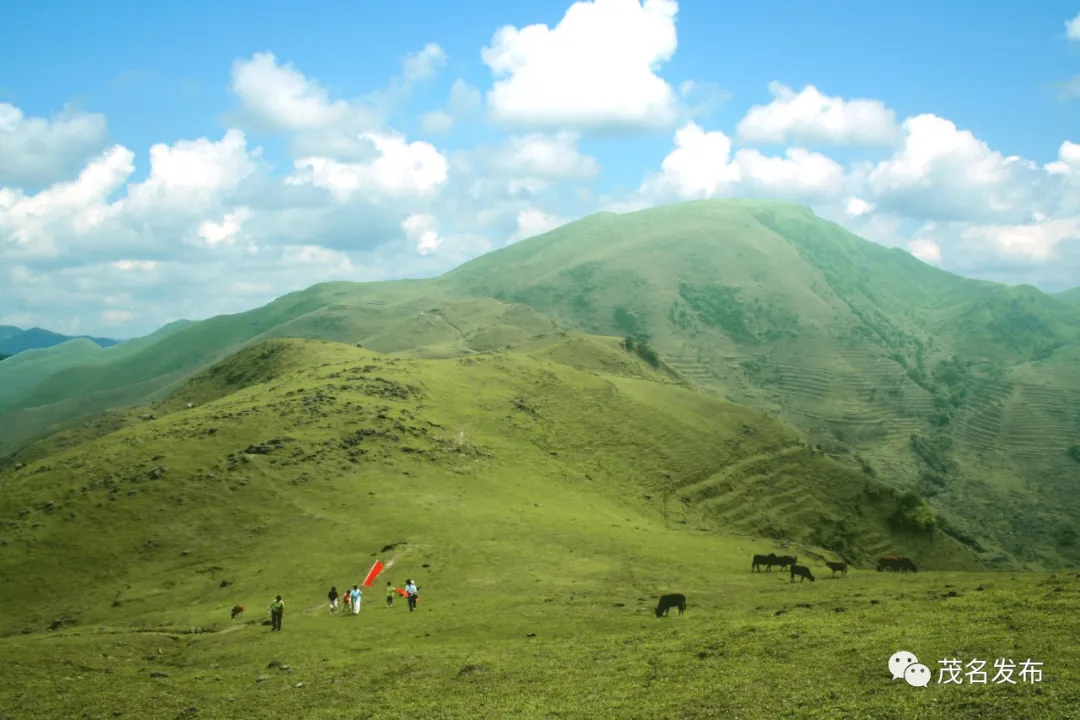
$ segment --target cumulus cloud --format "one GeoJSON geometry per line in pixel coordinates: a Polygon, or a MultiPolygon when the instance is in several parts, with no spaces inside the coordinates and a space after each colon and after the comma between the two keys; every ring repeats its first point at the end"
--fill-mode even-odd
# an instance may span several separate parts
{"type": "Polygon", "coordinates": [[[442,241],[437,232],[435,218],[426,214],[415,214],[407,217],[401,224],[406,235],[415,245],[417,251],[422,254],[428,254],[437,250],[442,241]]]}
{"type": "Polygon", "coordinates": [[[845,168],[823,155],[798,148],[788,149],[783,157],[765,155],[754,149],[741,149],[732,154],[732,140],[721,131],[706,131],[695,123],[688,123],[675,133],[675,149],[663,159],[660,173],[647,179],[640,189],[641,195],[654,197],[657,202],[711,198],[737,194],[775,196],[794,198],[818,198],[832,196],[842,191],[845,180],[845,168]]]}
{"type": "Polygon", "coordinates": [[[492,117],[499,122],[554,127],[609,128],[655,127],[668,125],[676,120],[677,98],[673,88],[657,74],[658,67],[672,58],[677,46],[675,20],[679,5],[673,0],[585,0],[574,2],[554,29],[539,23],[519,29],[510,25],[499,29],[480,56],[497,80],[486,97],[492,117]]]}
{"type": "Polygon", "coordinates": [[[1065,22],[1066,30],[1066,35],[1069,40],[1080,42],[1080,12],[1075,17],[1065,22]]]}
{"type": "Polygon", "coordinates": [[[295,185],[309,184],[326,189],[339,200],[346,200],[359,191],[386,196],[422,196],[434,194],[446,182],[449,166],[445,157],[431,144],[420,141],[408,142],[403,135],[391,134],[364,133],[361,138],[373,144],[378,154],[373,161],[362,163],[343,163],[330,158],[316,157],[301,158],[295,161],[296,173],[286,181],[295,185]]]}
{"type": "Polygon", "coordinates": [[[9,185],[20,187],[48,185],[76,174],[87,159],[103,150],[107,140],[106,120],[104,116],[67,109],[50,119],[26,117],[20,109],[7,103],[0,103],[0,186],[9,185]]]}
{"type": "Polygon", "coordinates": [[[599,172],[599,165],[595,158],[582,154],[577,147],[578,137],[575,133],[564,131],[551,135],[535,133],[522,136],[511,137],[495,160],[495,167],[513,175],[529,178],[558,179],[579,179],[593,177],[599,172]]]}
{"type": "Polygon", "coordinates": [[[878,207],[903,216],[936,220],[964,220],[1016,218],[1031,213],[1035,164],[1018,157],[1007,157],[994,150],[967,130],[960,130],[952,122],[931,114],[923,114],[905,120],[903,124],[904,136],[901,147],[891,156],[875,166],[868,176],[868,188],[878,207]]]}
{"type": "Polygon", "coordinates": [[[787,143],[876,146],[893,144],[899,135],[894,111],[878,100],[860,99],[846,99],[825,95],[812,85],[807,86],[797,93],[783,83],[773,82],[768,86],[774,100],[767,105],[753,106],[738,124],[737,133],[740,141],[754,143],[787,143]]]}
{"type": "Polygon", "coordinates": [[[273,52],[255,53],[252,58],[234,61],[232,72],[231,89],[253,119],[270,129],[283,130],[297,130],[324,127],[341,121],[353,110],[345,100],[330,101],[328,92],[315,81],[310,80],[290,63],[279,65],[273,52]]]}

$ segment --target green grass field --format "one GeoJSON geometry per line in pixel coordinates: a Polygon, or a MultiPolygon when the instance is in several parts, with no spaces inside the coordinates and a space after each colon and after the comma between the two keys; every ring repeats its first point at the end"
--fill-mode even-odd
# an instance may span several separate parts
{"type": "Polygon", "coordinates": [[[687,387],[624,350],[616,339],[554,334],[513,350],[427,360],[388,356],[334,342],[276,340],[255,345],[199,374],[164,401],[48,441],[25,467],[0,470],[0,654],[5,668],[0,707],[13,717],[311,718],[604,717],[1070,718],[1080,694],[1077,644],[1080,578],[979,570],[976,552],[939,529],[897,524],[905,499],[887,484],[800,444],[799,435],[779,420],[687,387]],[[935,671],[943,657],[1043,661],[1040,684],[914,688],[889,678],[887,659],[903,648],[935,671]],[[393,564],[367,594],[359,617],[328,614],[325,592],[359,583],[376,557],[393,564]],[[791,583],[785,572],[751,573],[751,556],[772,551],[797,554],[817,581],[791,583]],[[410,577],[422,587],[418,612],[384,607],[381,586],[410,577]],[[919,574],[877,573],[873,560],[889,552],[916,559],[919,574]],[[664,591],[687,594],[688,613],[657,619],[651,610],[664,591]],[[266,605],[280,592],[288,607],[282,634],[263,626],[266,605]],[[855,563],[847,578],[832,578],[822,562],[842,555],[855,563]],[[245,603],[248,615],[230,621],[228,609],[245,603]]]}

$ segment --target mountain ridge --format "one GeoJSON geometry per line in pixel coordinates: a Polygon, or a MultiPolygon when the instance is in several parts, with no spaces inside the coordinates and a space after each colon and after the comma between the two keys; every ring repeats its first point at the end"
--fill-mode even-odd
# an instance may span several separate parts
{"type": "Polygon", "coordinates": [[[83,388],[94,387],[103,399],[86,403],[86,408],[157,400],[203,368],[252,342],[280,335],[359,343],[378,351],[425,357],[447,357],[518,345],[558,328],[645,341],[663,362],[706,392],[771,413],[804,433],[808,442],[903,489],[929,498],[940,510],[958,518],[956,532],[983,547],[984,562],[1070,563],[1079,558],[1076,546],[1064,543],[1080,513],[1066,480],[1075,469],[1069,443],[1080,423],[1080,378],[1073,362],[1080,344],[1080,308],[1038,290],[962,278],[863,239],[795,204],[766,201],[700,201],[628,213],[593,215],[468,262],[436,279],[362,284],[326,283],[287,295],[262,308],[191,324],[115,364],[77,365],[58,370],[0,408],[10,427],[32,427],[51,417],[73,417],[83,388]]]}

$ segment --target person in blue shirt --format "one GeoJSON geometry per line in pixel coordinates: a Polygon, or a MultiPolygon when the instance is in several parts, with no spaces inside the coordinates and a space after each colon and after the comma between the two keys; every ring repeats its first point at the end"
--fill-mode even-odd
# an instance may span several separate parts
{"type": "Polygon", "coordinates": [[[361,608],[362,592],[357,584],[355,585],[351,591],[351,595],[353,611],[353,614],[359,614],[361,608]]]}

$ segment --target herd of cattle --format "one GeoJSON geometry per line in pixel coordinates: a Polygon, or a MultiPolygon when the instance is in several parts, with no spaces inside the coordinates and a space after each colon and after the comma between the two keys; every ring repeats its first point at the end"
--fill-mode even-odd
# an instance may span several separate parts
{"type": "MultiPolygon", "coordinates": [[[[792,583],[798,575],[801,583],[805,578],[814,583],[814,576],[808,567],[798,564],[798,557],[786,555],[781,556],[771,553],[767,555],[755,554],[752,561],[752,572],[758,571],[771,572],[772,566],[778,566],[781,570],[789,568],[792,583]]],[[[895,556],[884,556],[877,563],[877,572],[885,571],[905,573],[909,571],[917,573],[917,567],[910,558],[895,556]]],[[[657,617],[666,616],[671,608],[677,608],[680,615],[685,611],[686,605],[685,594],[669,594],[661,596],[655,611],[657,617]]],[[[825,561],[826,567],[831,570],[834,577],[838,572],[843,576],[847,575],[848,566],[846,562],[825,561]]]]}

